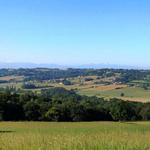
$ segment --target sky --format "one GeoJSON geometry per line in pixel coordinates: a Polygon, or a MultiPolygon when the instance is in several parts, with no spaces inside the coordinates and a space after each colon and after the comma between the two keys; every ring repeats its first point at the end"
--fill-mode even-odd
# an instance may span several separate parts
{"type": "Polygon", "coordinates": [[[0,62],[24,62],[41,63],[68,64],[112,64],[139,65],[150,65],[150,0],[0,0],[0,62]]]}

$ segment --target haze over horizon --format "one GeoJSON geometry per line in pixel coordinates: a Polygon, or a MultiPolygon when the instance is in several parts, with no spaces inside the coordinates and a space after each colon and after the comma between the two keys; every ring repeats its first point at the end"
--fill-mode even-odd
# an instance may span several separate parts
{"type": "Polygon", "coordinates": [[[44,63],[38,63],[22,62],[13,62],[15,63],[10,62],[8,63],[0,62],[0,69],[5,68],[15,69],[24,68],[57,68],[61,69],[74,68],[87,69],[85,68],[89,69],[87,68],[96,69],[102,69],[106,68],[115,69],[141,69],[139,70],[143,69],[150,70],[150,65],[143,65],[145,66],[139,65],[131,65],[121,64],[123,65],[119,64],[103,64],[105,63],[97,64],[91,64],[93,63],[89,64],[62,64],[64,65],[60,64],[44,63]]]}
{"type": "Polygon", "coordinates": [[[67,65],[84,64],[114,64],[132,66],[149,66],[150,62],[149,55],[150,57],[150,46],[149,42],[150,32],[150,22],[149,18],[150,14],[150,1],[146,0],[128,0],[124,1],[116,0],[82,0],[84,1],[76,0],[59,0],[55,1],[43,0],[12,0],[0,0],[0,17],[1,21],[0,26],[0,49],[1,53],[0,58],[0,62],[10,62],[14,63],[19,62],[29,62],[39,64],[56,64],[67,65]]]}

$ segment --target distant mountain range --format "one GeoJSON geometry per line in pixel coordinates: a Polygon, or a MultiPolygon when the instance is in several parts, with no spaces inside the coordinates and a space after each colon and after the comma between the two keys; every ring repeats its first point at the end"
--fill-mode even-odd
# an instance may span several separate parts
{"type": "Polygon", "coordinates": [[[15,69],[20,68],[63,68],[63,66],[55,64],[42,64],[28,63],[0,63],[0,68],[17,68],[15,69]]]}
{"type": "Polygon", "coordinates": [[[96,69],[107,68],[122,69],[150,69],[150,66],[133,66],[125,65],[109,64],[93,64],[77,65],[66,65],[50,64],[44,64],[28,63],[0,63],[0,68],[17,68],[15,69],[22,68],[57,68],[61,69],[72,68],[91,68],[96,69]]]}

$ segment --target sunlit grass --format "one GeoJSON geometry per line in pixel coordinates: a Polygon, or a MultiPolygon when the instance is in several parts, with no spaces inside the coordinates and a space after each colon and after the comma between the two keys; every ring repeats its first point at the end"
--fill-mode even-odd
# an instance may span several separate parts
{"type": "Polygon", "coordinates": [[[3,150],[150,150],[150,122],[129,123],[125,123],[103,122],[81,123],[52,123],[46,122],[48,123],[40,122],[21,122],[17,123],[13,122],[0,122],[0,149],[3,150]]]}

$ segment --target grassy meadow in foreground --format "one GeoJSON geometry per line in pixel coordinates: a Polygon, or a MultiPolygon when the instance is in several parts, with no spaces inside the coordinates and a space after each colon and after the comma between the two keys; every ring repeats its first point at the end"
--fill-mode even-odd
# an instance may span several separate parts
{"type": "Polygon", "coordinates": [[[0,150],[150,150],[150,122],[136,122],[130,123],[126,122],[122,123],[112,122],[107,122],[75,123],[61,123],[39,122],[0,122],[0,150]]]}

